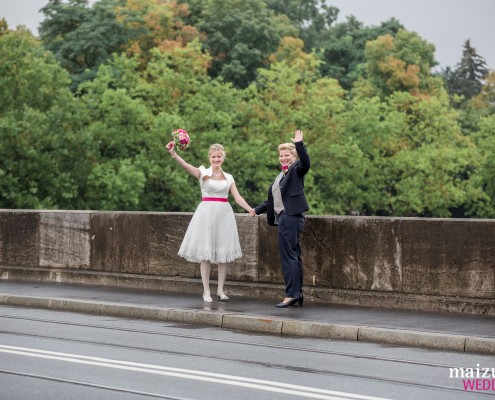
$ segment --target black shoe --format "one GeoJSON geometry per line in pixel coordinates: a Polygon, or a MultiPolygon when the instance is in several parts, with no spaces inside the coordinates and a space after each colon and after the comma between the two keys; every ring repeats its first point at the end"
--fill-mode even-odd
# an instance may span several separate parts
{"type": "Polygon", "coordinates": [[[280,308],[284,308],[292,306],[298,303],[302,306],[303,302],[303,297],[301,296],[302,297],[293,298],[290,300],[286,302],[282,302],[277,304],[276,307],[280,308]]]}

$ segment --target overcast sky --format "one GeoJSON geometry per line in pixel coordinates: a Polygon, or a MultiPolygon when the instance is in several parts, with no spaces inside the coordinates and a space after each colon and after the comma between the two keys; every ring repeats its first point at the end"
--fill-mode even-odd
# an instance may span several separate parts
{"type": "Polygon", "coordinates": [[[407,30],[416,32],[424,39],[436,46],[435,58],[442,68],[448,66],[453,67],[460,61],[464,42],[469,39],[479,55],[483,57],[490,69],[495,69],[495,0],[328,0],[328,3],[334,5],[340,10],[339,21],[352,14],[366,25],[378,25],[382,22],[394,17],[402,23],[407,30]]]}
{"type": "MultiPolygon", "coordinates": [[[[467,39],[471,39],[471,44],[485,60],[489,68],[495,69],[495,0],[327,0],[327,3],[335,6],[340,9],[339,20],[344,21],[345,17],[352,14],[367,26],[376,25],[393,17],[399,20],[408,30],[416,32],[424,39],[436,46],[435,57],[442,67],[450,66],[454,67],[460,61],[462,54],[462,46],[467,39]]],[[[43,17],[39,12],[40,8],[47,4],[48,0],[0,0],[0,17],[5,17],[11,29],[20,24],[27,26],[33,33],[37,35],[37,28],[43,17]]]]}

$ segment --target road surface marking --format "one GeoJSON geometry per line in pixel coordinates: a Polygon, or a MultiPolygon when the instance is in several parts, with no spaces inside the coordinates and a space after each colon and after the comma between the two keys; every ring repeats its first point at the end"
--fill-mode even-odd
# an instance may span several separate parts
{"type": "Polygon", "coordinates": [[[41,350],[37,349],[12,346],[0,345],[0,352],[32,357],[62,361],[80,364],[92,365],[110,368],[168,376],[218,383],[255,389],[298,396],[327,400],[388,400],[382,398],[314,388],[310,387],[257,379],[194,370],[131,362],[95,357],[41,350]]]}

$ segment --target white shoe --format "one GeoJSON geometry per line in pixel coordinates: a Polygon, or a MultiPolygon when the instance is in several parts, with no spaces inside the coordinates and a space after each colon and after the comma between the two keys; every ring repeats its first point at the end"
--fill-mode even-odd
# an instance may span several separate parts
{"type": "Polygon", "coordinates": [[[227,302],[229,299],[229,297],[222,291],[217,291],[217,296],[218,294],[219,301],[227,302]]]}
{"type": "Polygon", "coordinates": [[[203,293],[203,301],[206,303],[211,303],[213,301],[211,297],[210,292],[207,292],[203,293]]]}

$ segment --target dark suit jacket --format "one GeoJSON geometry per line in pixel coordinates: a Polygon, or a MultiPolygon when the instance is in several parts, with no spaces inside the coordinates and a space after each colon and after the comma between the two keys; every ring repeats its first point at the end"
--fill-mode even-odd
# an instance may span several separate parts
{"type": "MultiPolygon", "coordinates": [[[[304,192],[304,177],[310,169],[310,159],[303,142],[296,142],[295,145],[299,160],[295,161],[280,184],[280,188],[282,196],[282,200],[284,205],[284,212],[290,215],[300,214],[308,210],[309,208],[304,192]]],[[[255,211],[258,215],[266,212],[268,224],[272,226],[275,225],[275,219],[274,204],[271,184],[268,190],[268,199],[255,208],[255,211]]]]}

